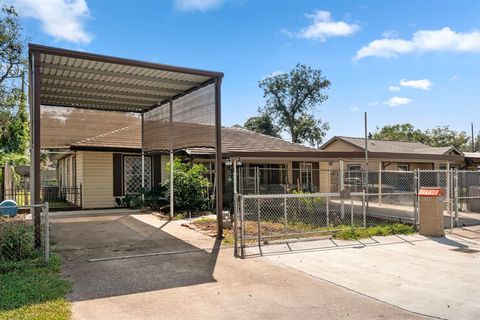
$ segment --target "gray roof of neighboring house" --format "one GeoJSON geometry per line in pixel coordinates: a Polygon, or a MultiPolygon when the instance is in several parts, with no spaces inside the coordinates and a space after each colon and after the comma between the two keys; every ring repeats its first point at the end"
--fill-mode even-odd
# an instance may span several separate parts
{"type": "Polygon", "coordinates": [[[464,152],[465,157],[468,158],[476,159],[480,159],[480,152],[478,151],[476,152],[464,152]]]}
{"type": "MultiPolygon", "coordinates": [[[[462,155],[461,151],[454,147],[432,147],[419,142],[406,142],[396,141],[380,140],[368,139],[368,151],[372,152],[387,153],[421,154],[440,155],[446,154],[452,152],[462,155]]],[[[341,140],[350,144],[363,150],[365,149],[365,138],[335,136],[319,148],[322,150],[336,140],[341,140]]]]}
{"type": "MultiPolygon", "coordinates": [[[[265,151],[276,152],[295,152],[318,151],[318,150],[299,144],[286,141],[285,140],[258,133],[242,128],[228,128],[224,127],[222,130],[222,152],[226,153],[239,151],[246,152],[261,152],[265,151]]],[[[71,144],[72,147],[86,147],[123,148],[141,149],[141,130],[139,124],[134,124],[103,134],[76,142],[71,144]]],[[[186,151],[191,154],[214,154],[214,149],[201,147],[197,148],[186,148],[186,151]]]]}

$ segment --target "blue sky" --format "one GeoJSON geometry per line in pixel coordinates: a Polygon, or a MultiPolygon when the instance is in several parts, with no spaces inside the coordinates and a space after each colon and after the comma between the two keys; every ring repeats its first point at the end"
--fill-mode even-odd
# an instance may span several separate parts
{"type": "Polygon", "coordinates": [[[13,0],[21,16],[26,34],[32,42],[117,56],[220,71],[224,71],[222,121],[228,126],[244,121],[257,113],[257,108],[265,104],[257,82],[269,74],[288,71],[300,62],[320,69],[333,84],[328,92],[329,100],[317,108],[314,113],[332,126],[326,138],[336,135],[362,136],[363,132],[363,111],[369,113],[369,130],[388,124],[409,122],[424,130],[439,125],[450,125],[453,129],[469,131],[471,121],[480,129],[480,1],[372,1],[353,1],[196,0],[128,1],[86,0],[13,0]]]}

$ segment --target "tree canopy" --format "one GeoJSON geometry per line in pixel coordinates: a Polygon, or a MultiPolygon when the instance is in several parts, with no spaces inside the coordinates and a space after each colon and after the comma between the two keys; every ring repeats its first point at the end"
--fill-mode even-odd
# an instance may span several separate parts
{"type": "Polygon", "coordinates": [[[266,77],[259,82],[259,86],[263,91],[264,98],[266,98],[266,104],[262,111],[270,116],[275,124],[282,131],[286,131],[290,136],[292,142],[299,143],[307,143],[317,146],[321,143],[326,133],[329,129],[328,123],[323,123],[321,119],[314,116],[315,107],[328,99],[324,91],[330,87],[330,81],[323,76],[321,69],[314,69],[309,66],[298,64],[288,73],[282,73],[266,77]]]}
{"type": "Polygon", "coordinates": [[[374,139],[396,141],[421,142],[434,147],[444,147],[453,146],[463,151],[471,151],[471,139],[466,132],[453,130],[448,126],[438,126],[434,128],[423,131],[415,128],[412,124],[408,123],[403,124],[387,125],[381,128],[377,128],[377,131],[370,135],[370,138],[374,139]]]}
{"type": "Polygon", "coordinates": [[[249,130],[278,138],[280,135],[281,129],[276,125],[271,117],[266,113],[261,113],[257,116],[251,117],[247,119],[243,126],[237,125],[233,127],[242,127],[249,130]]]}
{"type": "MultiPolygon", "coordinates": [[[[0,18],[0,161],[2,162],[8,159],[21,159],[26,153],[28,147],[29,135],[28,116],[24,89],[25,61],[25,40],[22,36],[17,14],[12,6],[3,6],[0,18]]],[[[24,156],[22,162],[26,161],[24,156]]]]}

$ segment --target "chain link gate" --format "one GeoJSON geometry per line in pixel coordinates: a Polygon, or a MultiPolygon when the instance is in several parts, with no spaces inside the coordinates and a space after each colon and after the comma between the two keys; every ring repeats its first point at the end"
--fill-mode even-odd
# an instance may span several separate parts
{"type": "MultiPolygon", "coordinates": [[[[351,198],[343,200],[339,192],[323,192],[311,193],[293,189],[286,184],[283,193],[269,194],[262,194],[262,190],[273,190],[269,186],[252,188],[247,194],[236,194],[234,198],[234,229],[236,254],[244,258],[247,246],[259,246],[286,241],[299,241],[325,237],[341,230],[367,227],[393,222],[414,225],[417,229],[422,220],[418,212],[419,204],[418,191],[423,187],[441,187],[444,191],[444,228],[452,230],[456,227],[465,227],[473,225],[480,225],[480,171],[463,171],[454,170],[379,171],[348,171],[335,174],[329,173],[322,175],[330,178],[327,187],[320,185],[320,189],[337,190],[348,188],[351,193],[351,198]],[[338,176],[338,181],[330,179],[338,176]]],[[[259,169],[249,168],[255,177],[255,183],[258,187],[259,169]]],[[[243,173],[241,173],[239,183],[242,187],[243,173]]],[[[318,176],[322,176],[321,171],[318,176]]]]}

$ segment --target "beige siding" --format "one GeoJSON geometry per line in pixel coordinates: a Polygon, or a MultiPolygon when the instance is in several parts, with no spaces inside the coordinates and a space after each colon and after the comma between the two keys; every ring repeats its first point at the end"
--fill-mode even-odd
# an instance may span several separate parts
{"type": "Polygon", "coordinates": [[[115,201],[113,195],[113,154],[108,152],[84,152],[82,161],[83,165],[83,208],[106,208],[115,206],[115,201]]]}
{"type": "Polygon", "coordinates": [[[336,140],[322,150],[326,151],[330,151],[347,152],[351,152],[355,151],[364,150],[342,140],[336,140]]]}

